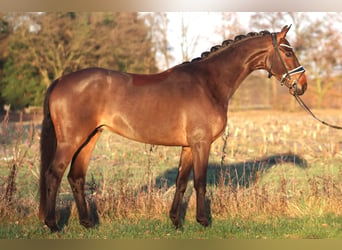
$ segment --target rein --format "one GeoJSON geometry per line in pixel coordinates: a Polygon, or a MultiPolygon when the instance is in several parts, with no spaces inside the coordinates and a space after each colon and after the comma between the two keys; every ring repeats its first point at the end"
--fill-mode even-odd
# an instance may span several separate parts
{"type": "MultiPolygon", "coordinates": [[[[293,95],[301,107],[315,119],[324,125],[334,129],[341,129],[342,131],[342,127],[340,126],[330,124],[318,118],[310,109],[304,102],[296,93],[296,84],[303,74],[304,74],[305,70],[303,66],[300,66],[296,68],[289,71],[288,70],[282,57],[281,56],[278,46],[276,37],[276,33],[272,33],[272,40],[273,46],[278,55],[286,73],[282,75],[281,84],[283,87],[284,83],[284,82],[289,89],[293,89],[294,90],[294,94],[293,95]],[[297,79],[297,80],[294,80],[292,84],[286,84],[286,78],[290,79],[292,74],[298,74],[296,73],[301,73],[297,79]]],[[[273,75],[271,72],[276,53],[274,53],[270,70],[269,71],[269,78],[273,75]]],[[[280,46],[282,46],[291,48],[293,48],[285,44],[280,44],[280,46]]]]}
{"type": "Polygon", "coordinates": [[[330,124],[318,118],[310,109],[298,95],[294,94],[294,96],[296,100],[303,109],[308,113],[315,119],[324,125],[325,125],[332,128],[337,129],[342,129],[342,127],[340,126],[330,124]]]}

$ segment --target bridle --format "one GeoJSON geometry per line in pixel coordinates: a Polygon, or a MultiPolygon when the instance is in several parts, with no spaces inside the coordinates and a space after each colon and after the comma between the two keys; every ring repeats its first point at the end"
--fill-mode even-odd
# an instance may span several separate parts
{"type": "MultiPolygon", "coordinates": [[[[271,66],[268,72],[269,73],[268,78],[270,78],[274,75],[271,71],[277,54],[279,58],[282,65],[285,70],[285,72],[282,77],[280,81],[282,86],[285,84],[288,88],[293,90],[294,95],[296,95],[296,91],[297,83],[305,72],[304,66],[300,66],[289,71],[280,53],[277,41],[277,37],[276,33],[272,33],[271,35],[272,37],[272,41],[275,53],[273,55],[271,66]],[[291,84],[288,82],[291,80],[291,76],[300,73],[301,73],[298,77],[297,79],[293,80],[291,84]]],[[[280,44],[279,46],[286,47],[292,49],[294,49],[292,47],[286,44],[280,44]]]]}
{"type": "MultiPolygon", "coordinates": [[[[298,95],[296,92],[297,84],[297,83],[305,72],[304,66],[300,66],[289,71],[288,70],[282,57],[280,53],[279,48],[277,42],[277,38],[276,33],[272,33],[271,35],[272,37],[272,41],[275,52],[273,56],[271,66],[268,72],[269,73],[268,78],[271,78],[274,74],[271,72],[276,55],[277,54],[285,71],[280,81],[282,86],[285,84],[289,89],[293,90],[293,94],[299,105],[315,119],[325,125],[335,129],[342,129],[342,126],[332,125],[320,119],[315,115],[298,95]],[[291,84],[289,82],[291,79],[291,75],[298,74],[299,74],[300,72],[300,74],[297,79],[293,80],[291,84]]],[[[286,44],[280,44],[279,46],[287,47],[288,48],[293,49],[292,47],[286,44]]]]}

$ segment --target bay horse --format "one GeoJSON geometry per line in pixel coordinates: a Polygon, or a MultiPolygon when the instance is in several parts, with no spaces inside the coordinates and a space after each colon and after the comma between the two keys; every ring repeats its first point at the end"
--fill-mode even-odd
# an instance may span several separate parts
{"type": "Polygon", "coordinates": [[[258,33],[252,32],[245,36],[237,36],[235,40],[227,40],[220,46],[213,47],[212,51],[203,53],[202,58],[178,65],[158,74],[144,75],[126,73],[100,68],[88,68],[61,77],[53,82],[47,90],[44,103],[44,116],[42,124],[41,142],[40,196],[39,217],[53,232],[58,230],[55,213],[57,191],[64,173],[71,161],[68,177],[78,211],[80,223],[87,228],[93,226],[85,197],[84,188],[87,168],[91,154],[102,130],[107,129],[129,139],[148,144],[182,147],[176,183],[176,189],[169,216],[176,227],[181,226],[180,217],[181,204],[191,170],[193,169],[196,198],[196,220],[205,227],[209,225],[205,207],[206,177],[209,154],[211,145],[224,131],[227,121],[228,102],[241,83],[252,71],[262,69],[268,71],[269,77],[274,76],[289,88],[291,95],[302,95],[307,87],[305,71],[298,61],[291,46],[285,37],[291,26],[284,26],[280,32],[272,33],[265,31],[258,33]]]}

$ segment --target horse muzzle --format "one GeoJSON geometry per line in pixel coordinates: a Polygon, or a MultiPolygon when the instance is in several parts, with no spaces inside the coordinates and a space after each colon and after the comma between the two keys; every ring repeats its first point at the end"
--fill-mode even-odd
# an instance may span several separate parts
{"type": "Polygon", "coordinates": [[[291,95],[297,95],[299,96],[304,94],[307,88],[307,84],[306,82],[302,84],[298,84],[295,82],[289,87],[289,91],[291,95]]]}
{"type": "Polygon", "coordinates": [[[307,88],[307,80],[305,75],[305,71],[303,67],[301,66],[284,74],[281,80],[281,83],[286,85],[289,89],[290,94],[295,95],[303,95],[305,92],[307,88]],[[298,77],[297,78],[294,76],[298,75],[298,77]]]}

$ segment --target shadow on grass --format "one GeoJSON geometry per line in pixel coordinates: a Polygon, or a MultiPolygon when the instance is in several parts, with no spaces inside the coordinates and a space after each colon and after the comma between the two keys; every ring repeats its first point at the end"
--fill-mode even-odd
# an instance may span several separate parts
{"type": "MultiPolygon", "coordinates": [[[[209,163],[207,171],[207,185],[211,185],[213,186],[224,183],[224,185],[231,185],[248,188],[251,185],[256,182],[257,178],[261,174],[266,172],[275,165],[286,164],[293,164],[297,167],[302,168],[306,168],[308,165],[306,160],[295,154],[277,154],[259,159],[243,162],[222,165],[221,167],[219,163],[209,163]]],[[[175,185],[178,172],[178,167],[166,171],[155,179],[156,188],[169,188],[175,185]]],[[[183,224],[193,188],[188,188],[184,196],[181,214],[181,220],[183,224]]],[[[211,200],[206,197],[206,209],[210,224],[211,224],[211,210],[210,208],[211,200]]],[[[189,180],[193,177],[191,173],[189,180]]]]}
{"type": "MultiPolygon", "coordinates": [[[[288,163],[300,168],[307,168],[307,161],[295,154],[278,154],[259,159],[243,162],[228,164],[222,166],[218,163],[209,163],[207,174],[207,185],[212,185],[212,186],[224,183],[224,185],[233,185],[247,188],[255,182],[257,177],[260,173],[264,173],[274,166],[276,165],[288,163]]],[[[155,188],[160,189],[170,188],[175,185],[178,172],[178,167],[176,167],[166,171],[155,179],[155,188]]],[[[62,229],[67,225],[71,214],[71,204],[59,210],[59,215],[58,226],[62,229]]],[[[181,223],[183,224],[184,220],[191,196],[193,192],[193,188],[189,187],[184,195],[181,212],[181,223]]],[[[97,210],[97,206],[94,200],[88,200],[91,219],[95,226],[99,224],[99,219],[97,210]]],[[[210,210],[211,200],[206,196],[206,207],[207,217],[211,225],[211,208],[210,210]]],[[[147,192],[148,186],[144,186],[139,190],[147,192]]],[[[189,179],[190,181],[192,178],[192,173],[189,179]]]]}
{"type": "MultiPolygon", "coordinates": [[[[63,230],[64,227],[68,225],[71,214],[72,207],[73,201],[70,201],[69,204],[66,205],[60,208],[58,208],[58,215],[57,224],[60,229],[63,230]]],[[[99,225],[100,223],[97,206],[96,202],[92,199],[91,198],[88,202],[89,207],[88,207],[90,214],[90,218],[94,226],[95,227],[99,225]]],[[[77,215],[75,216],[78,216],[78,212],[77,215]]]]}
{"type": "MultiPolygon", "coordinates": [[[[209,163],[207,171],[207,185],[217,185],[222,177],[226,186],[230,182],[235,185],[243,186],[247,188],[256,181],[257,174],[261,172],[265,172],[274,166],[287,163],[292,164],[300,168],[307,168],[307,161],[299,156],[294,154],[275,154],[277,155],[268,156],[261,159],[257,159],[249,161],[229,164],[226,164],[221,167],[219,163],[209,163]]],[[[162,188],[166,186],[169,188],[175,184],[178,172],[178,167],[166,171],[161,175],[156,178],[155,182],[157,188],[162,188]]],[[[189,181],[192,177],[192,173],[189,179],[189,181]]]]}

